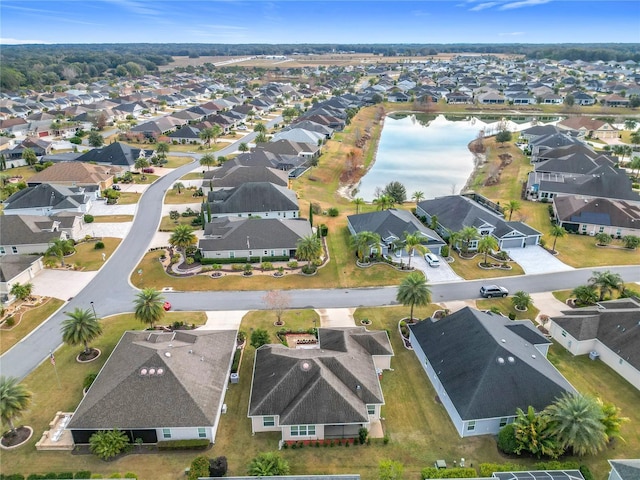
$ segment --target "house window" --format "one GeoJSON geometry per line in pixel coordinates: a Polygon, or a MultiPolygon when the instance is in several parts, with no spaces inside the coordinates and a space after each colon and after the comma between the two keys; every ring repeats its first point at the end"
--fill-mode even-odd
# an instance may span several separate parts
{"type": "Polygon", "coordinates": [[[567,335],[566,331],[563,330],[561,334],[563,337],[566,337],[567,335]]]}
{"type": "Polygon", "coordinates": [[[467,425],[467,431],[474,431],[475,429],[475,421],[469,421],[467,425]]]}
{"type": "Polygon", "coordinates": [[[229,258],[235,258],[235,253],[236,252],[233,251],[229,252],[229,258]]]}
{"type": "Polygon", "coordinates": [[[481,230],[480,233],[480,235],[484,236],[489,234],[489,230],[481,230]]]}
{"type": "Polygon", "coordinates": [[[581,228],[582,232],[586,232],[587,228],[587,225],[583,224],[581,228]]]}
{"type": "Polygon", "coordinates": [[[269,212],[265,212],[265,217],[268,217],[269,216],[269,212]]]}
{"type": "Polygon", "coordinates": [[[4,247],[0,247],[0,255],[4,255],[6,252],[4,247]]]}
{"type": "Polygon", "coordinates": [[[205,427],[198,427],[198,437],[201,438],[206,438],[206,431],[205,427]]]}
{"type": "Polygon", "coordinates": [[[599,227],[599,233],[603,233],[604,231],[604,226],[600,226],[602,227],[599,227]]]}
{"type": "Polygon", "coordinates": [[[253,256],[253,251],[250,250],[249,252],[249,256],[253,256]]]}
{"type": "Polygon", "coordinates": [[[268,251],[266,250],[264,250],[263,255],[266,255],[264,256],[268,255],[268,251]]]}
{"type": "Polygon", "coordinates": [[[18,250],[16,246],[12,246],[11,249],[12,247],[12,252],[13,254],[17,254],[18,252],[18,250]]]}
{"type": "Polygon", "coordinates": [[[275,256],[275,250],[271,250],[270,253],[271,256],[275,256]]]}
{"type": "Polygon", "coordinates": [[[500,419],[499,426],[501,428],[508,424],[508,418],[506,417],[504,417],[500,419]]]}
{"type": "Polygon", "coordinates": [[[372,405],[368,404],[367,407],[367,411],[368,415],[375,415],[376,411],[375,405],[372,405]]]}
{"type": "Polygon", "coordinates": [[[263,427],[274,427],[275,425],[275,417],[273,416],[266,416],[264,417],[263,418],[263,427]]]}
{"type": "Polygon", "coordinates": [[[297,425],[291,426],[290,432],[292,437],[295,436],[315,436],[315,425],[297,425]]]}
{"type": "Polygon", "coordinates": [[[171,439],[172,437],[170,428],[163,428],[162,431],[163,439],[171,439]]]}
{"type": "Polygon", "coordinates": [[[287,250],[285,249],[282,250],[282,255],[285,256],[289,255],[288,254],[287,250]]]}
{"type": "Polygon", "coordinates": [[[623,360],[621,357],[619,360],[619,364],[622,365],[623,364],[623,360]]]}

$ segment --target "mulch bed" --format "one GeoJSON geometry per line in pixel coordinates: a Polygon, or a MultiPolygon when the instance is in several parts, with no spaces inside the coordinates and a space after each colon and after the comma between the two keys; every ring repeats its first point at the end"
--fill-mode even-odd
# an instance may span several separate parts
{"type": "Polygon", "coordinates": [[[100,350],[94,348],[90,348],[88,352],[82,351],[78,356],[78,360],[82,362],[86,362],[92,360],[96,358],[100,355],[100,350]]]}
{"type": "Polygon", "coordinates": [[[0,443],[5,447],[13,447],[19,445],[24,442],[29,438],[31,434],[31,430],[28,428],[23,426],[17,428],[15,432],[8,432],[1,438],[0,443]]]}

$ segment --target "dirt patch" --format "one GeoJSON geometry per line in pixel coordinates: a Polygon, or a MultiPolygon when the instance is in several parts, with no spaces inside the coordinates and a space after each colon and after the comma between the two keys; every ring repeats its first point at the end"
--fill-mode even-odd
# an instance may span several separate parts
{"type": "Polygon", "coordinates": [[[26,442],[31,436],[33,432],[32,428],[25,426],[16,428],[15,432],[8,432],[1,437],[0,444],[5,448],[11,448],[16,447],[26,442]]]}

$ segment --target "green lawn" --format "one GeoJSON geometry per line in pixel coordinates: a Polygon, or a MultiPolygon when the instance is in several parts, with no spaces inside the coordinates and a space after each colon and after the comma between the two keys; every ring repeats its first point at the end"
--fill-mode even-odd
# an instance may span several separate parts
{"type": "MultiPolygon", "coordinates": [[[[86,364],[79,364],[75,359],[81,348],[64,346],[55,352],[56,364],[55,370],[49,361],[44,362],[25,378],[24,385],[33,393],[32,406],[17,425],[30,425],[34,430],[34,435],[27,444],[13,451],[2,451],[1,456],[2,473],[44,473],[54,471],[68,471],[87,470],[109,476],[112,472],[136,472],[141,479],[175,480],[195,455],[193,452],[186,452],[158,455],[129,455],[113,462],[105,462],[92,455],[73,455],[68,452],[37,452],[34,446],[58,411],[73,412],[82,398],[82,383],[85,376],[93,372],[98,372],[112,351],[125,330],[139,330],[143,325],[133,318],[133,314],[125,314],[103,319],[104,334],[91,345],[102,350],[102,354],[96,361],[86,364]]],[[[169,312],[166,317],[165,324],[177,321],[200,324],[205,322],[205,314],[201,312],[169,312]]]]}
{"type": "Polygon", "coordinates": [[[539,313],[539,309],[532,305],[525,312],[521,312],[515,309],[512,304],[512,300],[509,296],[505,298],[496,298],[477,300],[476,303],[477,308],[481,310],[489,310],[493,307],[496,307],[503,314],[507,316],[510,314],[514,314],[516,320],[522,320],[526,319],[534,321],[539,313]]]}
{"type": "Polygon", "coordinates": [[[166,168],[177,168],[192,162],[194,160],[190,157],[179,156],[175,156],[167,155],[167,163],[163,166],[166,168]]]}
{"type": "MultiPolygon", "coordinates": [[[[104,244],[105,248],[101,249],[95,249],[96,241],[91,241],[79,243],[75,247],[76,253],[65,258],[65,264],[70,265],[75,265],[79,269],[85,271],[92,271],[99,270],[104,263],[102,256],[103,252],[106,256],[107,261],[122,240],[119,238],[107,238],[100,239],[104,244]]],[[[50,260],[58,261],[55,257],[45,257],[45,261],[50,260]]]]}
{"type": "Polygon", "coordinates": [[[117,223],[132,222],[134,217],[133,215],[105,215],[103,216],[94,216],[94,223],[117,223]]]}
{"type": "Polygon", "coordinates": [[[120,205],[133,204],[137,204],[141,196],[141,194],[140,193],[132,192],[120,192],[120,196],[118,199],[117,204],[120,205]]]}
{"type": "Polygon", "coordinates": [[[180,178],[180,180],[196,180],[203,179],[203,174],[198,172],[193,172],[189,173],[180,178]]]}
{"type": "MultiPolygon", "coordinates": [[[[172,220],[168,215],[162,217],[160,226],[158,231],[173,231],[177,225],[187,225],[191,226],[191,222],[195,217],[186,217],[180,216],[176,221],[172,220]]],[[[195,229],[198,227],[192,227],[195,229]]]]}
{"type": "Polygon", "coordinates": [[[507,264],[513,268],[511,270],[495,269],[482,269],[478,266],[480,262],[484,262],[484,256],[479,254],[471,259],[467,259],[461,258],[457,252],[453,252],[452,256],[455,260],[454,262],[449,264],[456,274],[467,280],[476,279],[480,279],[522,275],[524,274],[524,270],[516,263],[512,261],[507,264]]]}
{"type": "Polygon", "coordinates": [[[173,188],[167,191],[164,201],[165,204],[181,204],[200,203],[207,197],[194,197],[193,194],[195,190],[191,189],[182,189],[180,194],[177,193],[177,190],[173,188]]]}
{"type": "Polygon", "coordinates": [[[42,306],[28,310],[23,314],[21,319],[14,316],[16,323],[11,329],[0,328],[0,354],[3,354],[22,339],[55,312],[65,302],[55,298],[48,298],[42,306]]]}
{"type": "Polygon", "coordinates": [[[151,184],[161,177],[157,176],[159,175],[151,174],[135,174],[133,175],[134,183],[137,184],[151,184]]]}

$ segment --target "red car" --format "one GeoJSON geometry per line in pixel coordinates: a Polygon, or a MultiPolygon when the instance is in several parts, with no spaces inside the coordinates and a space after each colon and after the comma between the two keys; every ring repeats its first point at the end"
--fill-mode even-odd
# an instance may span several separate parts
{"type": "Polygon", "coordinates": [[[153,174],[154,172],[154,168],[150,167],[147,167],[142,169],[142,172],[145,173],[153,174]]]}
{"type": "Polygon", "coordinates": [[[171,303],[167,301],[165,301],[163,305],[163,309],[166,311],[169,311],[171,308],[171,303]]]}

